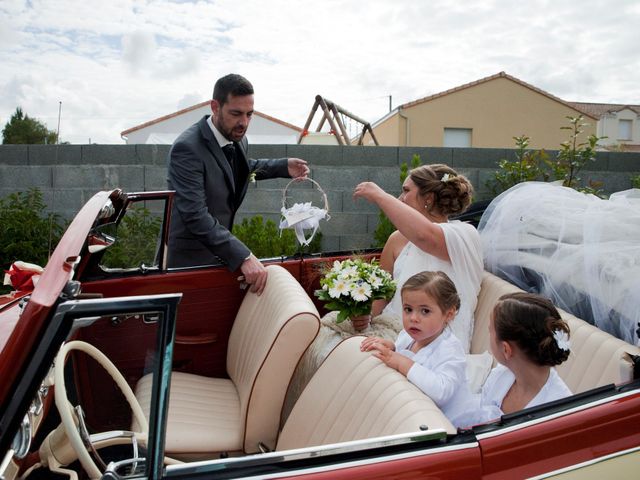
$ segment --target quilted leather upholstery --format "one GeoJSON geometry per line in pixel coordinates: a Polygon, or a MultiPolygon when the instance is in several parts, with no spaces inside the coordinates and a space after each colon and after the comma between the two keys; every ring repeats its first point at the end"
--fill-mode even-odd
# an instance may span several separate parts
{"type": "MultiPolygon", "coordinates": [[[[258,443],[262,442],[269,448],[275,448],[284,396],[294,370],[302,355],[319,331],[319,315],[311,299],[290,273],[280,266],[267,266],[269,274],[266,287],[261,296],[247,292],[235,319],[229,339],[227,358],[227,369],[230,379],[210,378],[176,372],[172,373],[166,440],[166,454],[186,458],[206,454],[213,456],[220,452],[235,452],[254,453],[259,451],[258,443]]],[[[151,387],[151,376],[145,376],[138,382],[136,395],[148,416],[151,387]]]]}
{"type": "Polygon", "coordinates": [[[278,441],[277,450],[313,446],[394,434],[419,431],[422,425],[433,429],[441,428],[453,434],[456,430],[430,398],[425,395],[401,374],[385,365],[369,353],[360,352],[360,347],[363,337],[357,336],[341,342],[327,357],[309,383],[294,406],[284,426],[278,441]]]}

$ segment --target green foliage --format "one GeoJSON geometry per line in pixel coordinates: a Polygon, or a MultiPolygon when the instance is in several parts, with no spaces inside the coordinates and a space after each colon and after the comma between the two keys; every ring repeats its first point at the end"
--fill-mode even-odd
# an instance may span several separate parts
{"type": "Polygon", "coordinates": [[[556,180],[562,180],[563,186],[573,188],[580,191],[593,190],[595,185],[580,188],[580,180],[578,174],[588,162],[595,161],[596,156],[596,152],[595,148],[599,140],[607,137],[599,137],[593,134],[589,135],[586,142],[580,142],[579,137],[583,132],[583,127],[588,126],[583,121],[584,117],[580,115],[576,117],[567,116],[570,126],[561,127],[561,129],[570,131],[569,140],[561,143],[561,148],[558,154],[555,162],[549,161],[547,163],[554,174],[556,180]]]}
{"type": "Polygon", "coordinates": [[[511,161],[504,159],[500,160],[498,164],[500,170],[494,172],[494,179],[487,181],[486,186],[496,195],[506,190],[519,183],[526,181],[542,180],[548,181],[548,174],[543,170],[543,166],[548,160],[548,154],[543,150],[536,151],[527,149],[529,144],[530,138],[525,135],[517,137],[513,137],[516,145],[515,160],[511,161]]]}
{"type": "MultiPolygon", "coordinates": [[[[374,242],[372,247],[376,248],[380,248],[384,246],[388,238],[396,229],[392,223],[382,211],[380,211],[378,224],[374,233],[374,242]]],[[[407,177],[409,172],[409,168],[406,162],[402,162],[400,169],[400,185],[402,185],[407,177]]],[[[412,158],[411,169],[417,168],[422,165],[421,156],[415,153],[412,158]]]]}
{"type": "Polygon", "coordinates": [[[115,243],[106,250],[101,261],[102,265],[109,268],[136,268],[142,265],[150,266],[157,265],[156,255],[162,222],[162,218],[151,213],[147,207],[137,205],[128,209],[122,220],[118,225],[115,235],[115,243]]]}
{"type": "Polygon", "coordinates": [[[57,140],[57,136],[56,132],[48,130],[44,124],[38,120],[30,117],[23,113],[22,109],[18,107],[2,131],[3,135],[3,144],[55,144],[57,140]]]}
{"type": "Polygon", "coordinates": [[[598,137],[592,134],[588,137],[586,142],[580,142],[579,137],[587,124],[583,122],[583,116],[576,117],[566,116],[571,126],[563,126],[561,129],[570,131],[569,139],[561,143],[561,147],[555,159],[551,159],[544,150],[534,151],[527,150],[530,140],[528,136],[513,137],[516,144],[515,161],[509,161],[505,159],[498,161],[499,170],[494,173],[494,179],[487,182],[487,186],[494,194],[498,194],[519,183],[534,180],[549,181],[550,177],[548,170],[550,170],[554,180],[562,180],[562,185],[586,193],[603,197],[602,182],[590,180],[588,186],[581,186],[578,174],[589,161],[594,161],[596,157],[596,148],[598,141],[607,137],[598,137]]]}
{"type": "MultiPolygon", "coordinates": [[[[0,262],[2,270],[7,270],[14,261],[22,261],[39,265],[44,267],[48,261],[50,250],[54,248],[62,235],[63,229],[61,218],[57,215],[52,213],[45,213],[45,205],[42,199],[42,194],[39,189],[34,188],[26,192],[13,193],[0,199],[0,262]]],[[[9,291],[9,287],[2,289],[3,293],[9,291]]]]}
{"type": "Polygon", "coordinates": [[[315,253],[321,251],[321,244],[322,234],[318,231],[308,246],[302,246],[298,244],[295,233],[292,229],[284,229],[280,231],[275,222],[271,220],[264,221],[262,216],[258,215],[250,218],[246,218],[239,224],[233,226],[232,233],[246,245],[257,258],[269,258],[283,256],[289,256],[299,253],[315,253]]]}
{"type": "Polygon", "coordinates": [[[640,174],[632,177],[631,176],[632,188],[639,188],[640,190],[640,174]]]}

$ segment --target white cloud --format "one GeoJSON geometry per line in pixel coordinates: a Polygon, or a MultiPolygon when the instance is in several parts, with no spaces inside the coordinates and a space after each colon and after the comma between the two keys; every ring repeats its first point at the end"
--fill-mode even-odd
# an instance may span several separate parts
{"type": "Polygon", "coordinates": [[[122,40],[122,57],[125,63],[135,72],[147,66],[155,64],[156,46],[155,36],[151,33],[137,31],[123,35],[122,40]]]}
{"type": "Polygon", "coordinates": [[[355,114],[373,122],[388,111],[389,95],[393,97],[393,106],[504,71],[564,99],[580,101],[640,103],[640,60],[636,51],[640,41],[640,8],[635,0],[607,3],[596,0],[541,0],[526,2],[491,0],[469,2],[394,0],[370,0],[366,3],[337,0],[288,2],[283,0],[157,1],[120,0],[79,2],[70,0],[33,0],[0,2],[0,63],[4,74],[0,78],[0,123],[4,124],[19,104],[30,115],[45,121],[50,129],[57,123],[58,105],[62,101],[61,139],[73,142],[121,143],[119,131],[209,98],[215,79],[231,71],[243,74],[255,85],[256,109],[302,127],[317,94],[323,95],[355,114]]]}

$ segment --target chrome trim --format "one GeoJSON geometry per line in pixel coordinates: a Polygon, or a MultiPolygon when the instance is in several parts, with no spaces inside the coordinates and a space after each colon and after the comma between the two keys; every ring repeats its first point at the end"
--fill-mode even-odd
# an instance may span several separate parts
{"type": "Polygon", "coordinates": [[[14,456],[14,450],[10,448],[7,451],[4,458],[0,464],[0,480],[5,480],[5,475],[6,471],[9,466],[10,463],[14,456]]]}
{"type": "MultiPolygon", "coordinates": [[[[346,453],[358,451],[365,451],[375,448],[394,445],[410,445],[414,442],[426,440],[436,440],[446,438],[446,431],[441,429],[408,433],[320,446],[250,455],[243,457],[237,457],[215,460],[186,463],[178,465],[166,465],[166,478],[174,477],[178,478],[182,475],[220,471],[229,471],[235,467],[240,468],[251,466],[268,465],[276,461],[280,462],[323,457],[340,453],[346,453]]],[[[358,466],[435,454],[445,451],[453,451],[478,448],[479,444],[474,441],[460,445],[442,445],[409,452],[398,453],[362,460],[340,463],[340,469],[358,466]]],[[[262,479],[277,478],[282,478],[304,474],[337,470],[335,465],[318,467],[301,467],[295,470],[266,475],[262,474],[247,478],[258,478],[262,479]]]]}
{"type": "Polygon", "coordinates": [[[146,460],[145,458],[134,458],[123,460],[116,462],[110,462],[107,467],[102,478],[107,479],[118,479],[122,478],[118,472],[119,469],[131,465],[132,472],[125,474],[127,476],[134,475],[139,463],[144,464],[146,460]]]}
{"type": "Polygon", "coordinates": [[[636,396],[640,394],[640,389],[637,388],[626,392],[621,392],[615,395],[604,397],[600,399],[571,408],[567,409],[552,414],[544,415],[543,417],[521,422],[516,425],[505,427],[496,427],[496,429],[488,432],[477,433],[476,436],[479,442],[486,439],[495,437],[535,425],[547,422],[556,418],[582,411],[604,404],[609,403],[613,401],[631,396],[636,396]]]}
{"type": "Polygon", "coordinates": [[[640,451],[640,446],[629,449],[602,456],[597,458],[548,472],[534,477],[530,477],[529,480],[540,480],[561,474],[567,473],[576,470],[593,465],[618,457],[630,454],[635,452],[640,451]]]}
{"type": "Polygon", "coordinates": [[[135,437],[134,433],[130,431],[118,430],[113,430],[115,431],[110,431],[92,434],[89,437],[91,443],[99,443],[119,438],[130,438],[135,437]]]}
{"type": "Polygon", "coordinates": [[[12,442],[11,448],[14,452],[13,457],[20,459],[24,458],[28,453],[31,445],[32,435],[33,432],[29,412],[24,417],[17,432],[16,433],[12,442]]]}

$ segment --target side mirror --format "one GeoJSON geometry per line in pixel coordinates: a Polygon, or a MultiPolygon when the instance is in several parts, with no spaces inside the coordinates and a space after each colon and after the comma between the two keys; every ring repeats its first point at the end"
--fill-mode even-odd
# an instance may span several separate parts
{"type": "Polygon", "coordinates": [[[89,253],[95,253],[103,250],[109,247],[114,244],[116,239],[112,236],[105,233],[99,232],[92,232],[88,237],[88,249],[89,253]]]}

